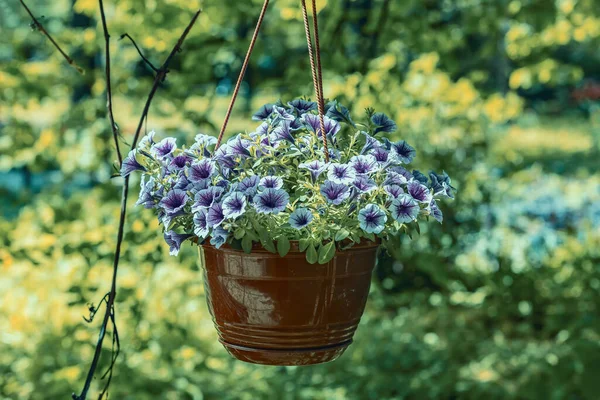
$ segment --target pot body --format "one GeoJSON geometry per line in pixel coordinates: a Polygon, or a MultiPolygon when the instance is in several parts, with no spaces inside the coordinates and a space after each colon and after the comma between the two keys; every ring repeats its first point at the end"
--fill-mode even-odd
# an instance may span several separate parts
{"type": "Polygon", "coordinates": [[[257,247],[249,254],[224,246],[219,250],[209,245],[199,246],[208,306],[221,341],[230,354],[240,360],[253,363],[271,365],[308,365],[331,361],[339,357],[350,344],[365,307],[370,287],[371,274],[375,266],[378,244],[371,243],[359,245],[338,253],[328,264],[308,264],[303,253],[298,251],[296,243],[284,258],[257,247]]]}

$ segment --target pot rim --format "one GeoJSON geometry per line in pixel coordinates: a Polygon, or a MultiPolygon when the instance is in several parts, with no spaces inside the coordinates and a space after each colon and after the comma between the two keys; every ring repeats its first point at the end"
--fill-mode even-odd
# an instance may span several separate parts
{"type": "MultiPolygon", "coordinates": [[[[341,250],[336,249],[336,253],[340,253],[358,251],[363,251],[378,248],[381,244],[381,240],[376,240],[375,242],[368,240],[364,240],[359,243],[355,244],[351,247],[340,251],[341,250]]],[[[234,252],[238,252],[246,254],[242,249],[238,249],[231,247],[231,245],[227,243],[223,244],[219,249],[209,243],[208,238],[203,243],[199,243],[197,239],[193,241],[196,242],[200,248],[209,249],[217,251],[234,252]]],[[[250,254],[260,253],[263,254],[269,254],[279,256],[267,250],[259,243],[253,243],[252,249],[250,254]]],[[[288,254],[303,254],[306,252],[299,250],[299,240],[290,240],[290,249],[288,254]]]]}

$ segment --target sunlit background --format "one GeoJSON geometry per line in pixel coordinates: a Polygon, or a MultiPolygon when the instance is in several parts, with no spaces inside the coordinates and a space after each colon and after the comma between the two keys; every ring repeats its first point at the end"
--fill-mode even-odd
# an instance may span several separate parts
{"type": "MultiPolygon", "coordinates": [[[[115,399],[470,399],[595,400],[600,398],[600,41],[600,0],[323,0],[319,2],[326,98],[335,98],[357,113],[370,106],[391,116],[400,126],[393,139],[405,139],[419,150],[418,163],[450,173],[458,190],[456,201],[444,204],[445,224],[422,225],[421,237],[401,237],[392,257],[382,257],[374,275],[369,302],[354,344],[340,360],[324,365],[299,368],[261,367],[234,361],[219,344],[207,310],[195,249],[186,245],[179,257],[170,257],[152,212],[129,205],[116,311],[122,347],[110,395],[115,399]]],[[[116,156],[106,115],[103,42],[97,0],[28,0],[28,4],[53,36],[86,72],[83,76],[69,66],[41,33],[31,30],[28,15],[17,1],[0,0],[0,399],[63,399],[80,390],[92,356],[100,321],[86,325],[87,302],[97,302],[109,290],[122,180],[110,178],[116,156]]],[[[197,132],[217,134],[262,1],[206,0],[203,14],[175,59],[150,111],[147,128],[191,142],[197,132]]],[[[129,32],[155,66],[162,63],[199,4],[192,0],[105,0],[111,43],[115,115],[126,143],[130,142],[153,79],[153,72],[143,63],[130,42],[117,38],[129,32]]],[[[299,0],[278,0],[271,3],[228,133],[254,129],[251,112],[264,103],[313,94],[299,0]]],[[[101,365],[106,366],[111,349],[108,345],[101,365]]]]}

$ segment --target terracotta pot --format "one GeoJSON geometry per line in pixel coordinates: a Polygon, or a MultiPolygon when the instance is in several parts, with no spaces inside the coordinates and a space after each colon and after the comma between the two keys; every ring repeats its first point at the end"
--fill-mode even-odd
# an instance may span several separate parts
{"type": "Polygon", "coordinates": [[[353,335],[363,313],[370,287],[371,274],[374,268],[378,244],[369,242],[340,252],[327,264],[309,264],[293,242],[290,252],[284,258],[256,246],[250,254],[224,246],[219,250],[209,245],[199,246],[208,306],[219,335],[220,341],[232,356],[240,360],[252,363],[272,365],[308,365],[336,360],[352,342],[353,335]]]}

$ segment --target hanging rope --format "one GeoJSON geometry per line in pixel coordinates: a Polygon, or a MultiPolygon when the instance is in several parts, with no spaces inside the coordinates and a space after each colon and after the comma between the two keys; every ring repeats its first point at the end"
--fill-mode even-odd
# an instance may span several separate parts
{"type": "Polygon", "coordinates": [[[315,59],[311,34],[306,4],[306,0],[301,0],[303,17],[309,55],[312,76],[317,103],[322,140],[324,147],[324,153],[325,161],[329,163],[329,154],[324,121],[324,104],[323,97],[322,74],[320,50],[316,4],[316,0],[312,0],[313,14],[313,26],[315,33],[316,55],[316,64],[315,59]]]}
{"type": "Polygon", "coordinates": [[[234,90],[227,112],[216,143],[215,150],[219,148],[221,142],[229,121],[238,93],[249,63],[250,58],[256,42],[260,28],[262,24],[269,2],[269,0],[265,0],[256,26],[248,49],[236,84],[234,90]]]}
{"type": "MultiPolygon", "coordinates": [[[[325,128],[324,117],[324,107],[323,92],[322,73],[318,27],[318,23],[316,5],[316,0],[312,0],[313,24],[313,28],[315,32],[315,42],[316,48],[313,48],[312,36],[311,35],[307,9],[305,0],[301,0],[304,23],[314,88],[317,102],[321,136],[324,147],[324,157],[326,162],[329,162],[329,153],[325,128]]],[[[217,139],[215,150],[218,149],[222,141],[224,133],[226,129],[244,77],[253,50],[270,0],[265,0],[247,52],[230,101],[223,124],[217,139]]]]}

